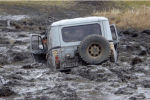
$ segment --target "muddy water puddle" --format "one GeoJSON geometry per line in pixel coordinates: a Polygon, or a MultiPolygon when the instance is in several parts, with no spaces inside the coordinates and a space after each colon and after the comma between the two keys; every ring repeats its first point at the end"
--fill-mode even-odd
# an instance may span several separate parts
{"type": "Polygon", "coordinates": [[[0,15],[0,20],[13,20],[17,21],[27,18],[31,18],[27,15],[0,15]]]}

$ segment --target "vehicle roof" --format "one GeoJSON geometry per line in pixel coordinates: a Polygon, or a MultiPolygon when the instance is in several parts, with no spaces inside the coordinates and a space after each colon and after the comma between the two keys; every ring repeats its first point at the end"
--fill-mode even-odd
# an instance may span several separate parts
{"type": "Polygon", "coordinates": [[[85,23],[90,22],[94,22],[104,20],[109,20],[107,18],[103,17],[97,17],[93,16],[95,17],[85,17],[70,19],[66,19],[62,20],[52,23],[51,27],[52,26],[59,26],[72,24],[85,23]]]}

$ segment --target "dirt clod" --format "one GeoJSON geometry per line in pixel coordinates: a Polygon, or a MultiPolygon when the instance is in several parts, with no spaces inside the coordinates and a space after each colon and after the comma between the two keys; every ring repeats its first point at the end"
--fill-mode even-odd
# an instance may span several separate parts
{"type": "Polygon", "coordinates": [[[131,35],[133,33],[129,30],[127,30],[122,33],[125,35],[131,35]]]}
{"type": "Polygon", "coordinates": [[[8,60],[5,58],[1,59],[1,56],[0,58],[0,65],[4,65],[9,64],[8,60]]]}
{"type": "Polygon", "coordinates": [[[27,37],[27,35],[23,34],[19,34],[18,37],[27,37]]]}
{"type": "Polygon", "coordinates": [[[10,96],[16,93],[8,87],[3,87],[1,88],[0,89],[0,97],[10,96]]]}
{"type": "Polygon", "coordinates": [[[146,56],[147,54],[146,50],[142,50],[139,54],[141,56],[146,56]]]}
{"type": "Polygon", "coordinates": [[[144,30],[143,29],[142,33],[148,33],[146,34],[150,35],[150,30],[148,29],[144,30]]]}
{"type": "Polygon", "coordinates": [[[146,98],[144,94],[140,93],[142,94],[135,95],[129,98],[131,100],[144,100],[146,98]]]}
{"type": "Polygon", "coordinates": [[[150,47],[145,51],[149,52],[147,53],[150,54],[150,47]]]}
{"type": "Polygon", "coordinates": [[[34,68],[30,65],[25,65],[21,68],[25,69],[29,69],[34,68]]]}
{"type": "Polygon", "coordinates": [[[10,42],[6,40],[2,40],[4,41],[0,41],[0,44],[10,44],[10,42]]]}
{"type": "Polygon", "coordinates": [[[134,92],[134,90],[130,88],[121,88],[117,90],[114,94],[126,94],[127,95],[135,93],[134,92]]]}
{"type": "Polygon", "coordinates": [[[136,33],[132,34],[132,37],[138,37],[138,35],[139,34],[136,33]]]}
{"type": "Polygon", "coordinates": [[[17,29],[21,29],[21,26],[19,25],[15,25],[16,30],[17,29]]]}
{"type": "Polygon", "coordinates": [[[35,98],[35,100],[49,100],[51,99],[47,96],[42,96],[35,98]]]}
{"type": "Polygon", "coordinates": [[[136,57],[132,59],[132,63],[130,64],[134,65],[137,64],[141,62],[142,62],[144,61],[140,58],[138,57],[136,57]]]}
{"type": "Polygon", "coordinates": [[[16,40],[13,44],[22,45],[20,44],[24,44],[26,43],[20,40],[16,40]]]}
{"type": "Polygon", "coordinates": [[[3,85],[6,86],[19,86],[24,85],[22,83],[17,80],[11,80],[5,84],[3,85]]]}
{"type": "Polygon", "coordinates": [[[150,80],[144,80],[143,83],[144,88],[150,88],[150,80]]]}
{"type": "Polygon", "coordinates": [[[19,52],[17,53],[12,53],[14,54],[13,57],[12,62],[17,62],[22,61],[26,59],[31,57],[30,53],[24,52],[19,52]]]}

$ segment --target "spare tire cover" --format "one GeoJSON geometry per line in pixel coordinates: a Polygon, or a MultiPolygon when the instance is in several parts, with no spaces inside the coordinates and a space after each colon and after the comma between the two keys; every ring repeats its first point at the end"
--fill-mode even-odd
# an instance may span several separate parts
{"type": "Polygon", "coordinates": [[[80,56],[86,63],[91,64],[99,64],[108,59],[110,52],[110,48],[109,43],[105,38],[100,35],[93,34],[95,35],[90,35],[84,38],[81,42],[78,48],[79,54],[80,56]]]}

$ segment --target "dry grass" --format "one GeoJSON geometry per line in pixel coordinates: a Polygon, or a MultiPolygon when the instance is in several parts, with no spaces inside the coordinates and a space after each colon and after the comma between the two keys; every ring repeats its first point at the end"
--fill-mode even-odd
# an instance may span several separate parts
{"type": "Polygon", "coordinates": [[[122,11],[115,9],[111,10],[113,11],[105,12],[100,12],[100,13],[98,12],[93,14],[93,15],[100,16],[104,16],[108,18],[111,24],[113,23],[117,25],[117,27],[121,28],[126,29],[132,28],[137,30],[141,30],[150,28],[150,8],[146,7],[147,6],[143,6],[138,9],[134,10],[122,11]]]}
{"type": "MultiPolygon", "coordinates": [[[[56,9],[59,8],[66,9],[70,9],[73,5],[74,7],[76,3],[72,1],[64,1],[66,2],[60,1],[0,1],[0,6],[1,6],[0,8],[4,11],[8,11],[9,14],[11,11],[11,9],[15,9],[12,7],[22,7],[21,9],[23,10],[29,8],[32,10],[33,9],[37,9],[35,10],[47,12],[51,11],[52,8],[56,9]],[[7,10],[9,9],[10,11],[7,10]]],[[[20,9],[16,9],[14,10],[18,10],[19,13],[20,9]]]]}
{"type": "Polygon", "coordinates": [[[0,14],[2,15],[4,11],[7,14],[19,14],[36,15],[40,15],[41,17],[42,18],[46,16],[54,16],[54,17],[59,19],[70,18],[78,16],[82,17],[85,16],[92,16],[90,15],[99,16],[104,16],[108,18],[109,18],[111,24],[114,23],[119,27],[125,29],[130,28],[134,28],[139,30],[143,29],[150,28],[150,20],[149,22],[150,16],[150,8],[147,8],[143,6],[139,8],[140,5],[146,4],[148,7],[150,4],[150,2],[127,2],[123,1],[117,2],[85,2],[65,1],[32,1],[28,0],[30,1],[3,1],[5,2],[0,1],[0,14]],[[132,11],[133,10],[127,10],[130,9],[134,6],[136,9],[133,14],[132,11]],[[109,12],[110,9],[114,9],[110,11],[109,12]]]}
{"type": "Polygon", "coordinates": [[[10,6],[14,5],[12,6],[23,6],[32,7],[30,6],[36,7],[51,6],[56,6],[66,8],[68,8],[74,5],[76,3],[72,1],[64,1],[66,2],[60,1],[0,1],[0,5],[5,5],[10,6]]]}

